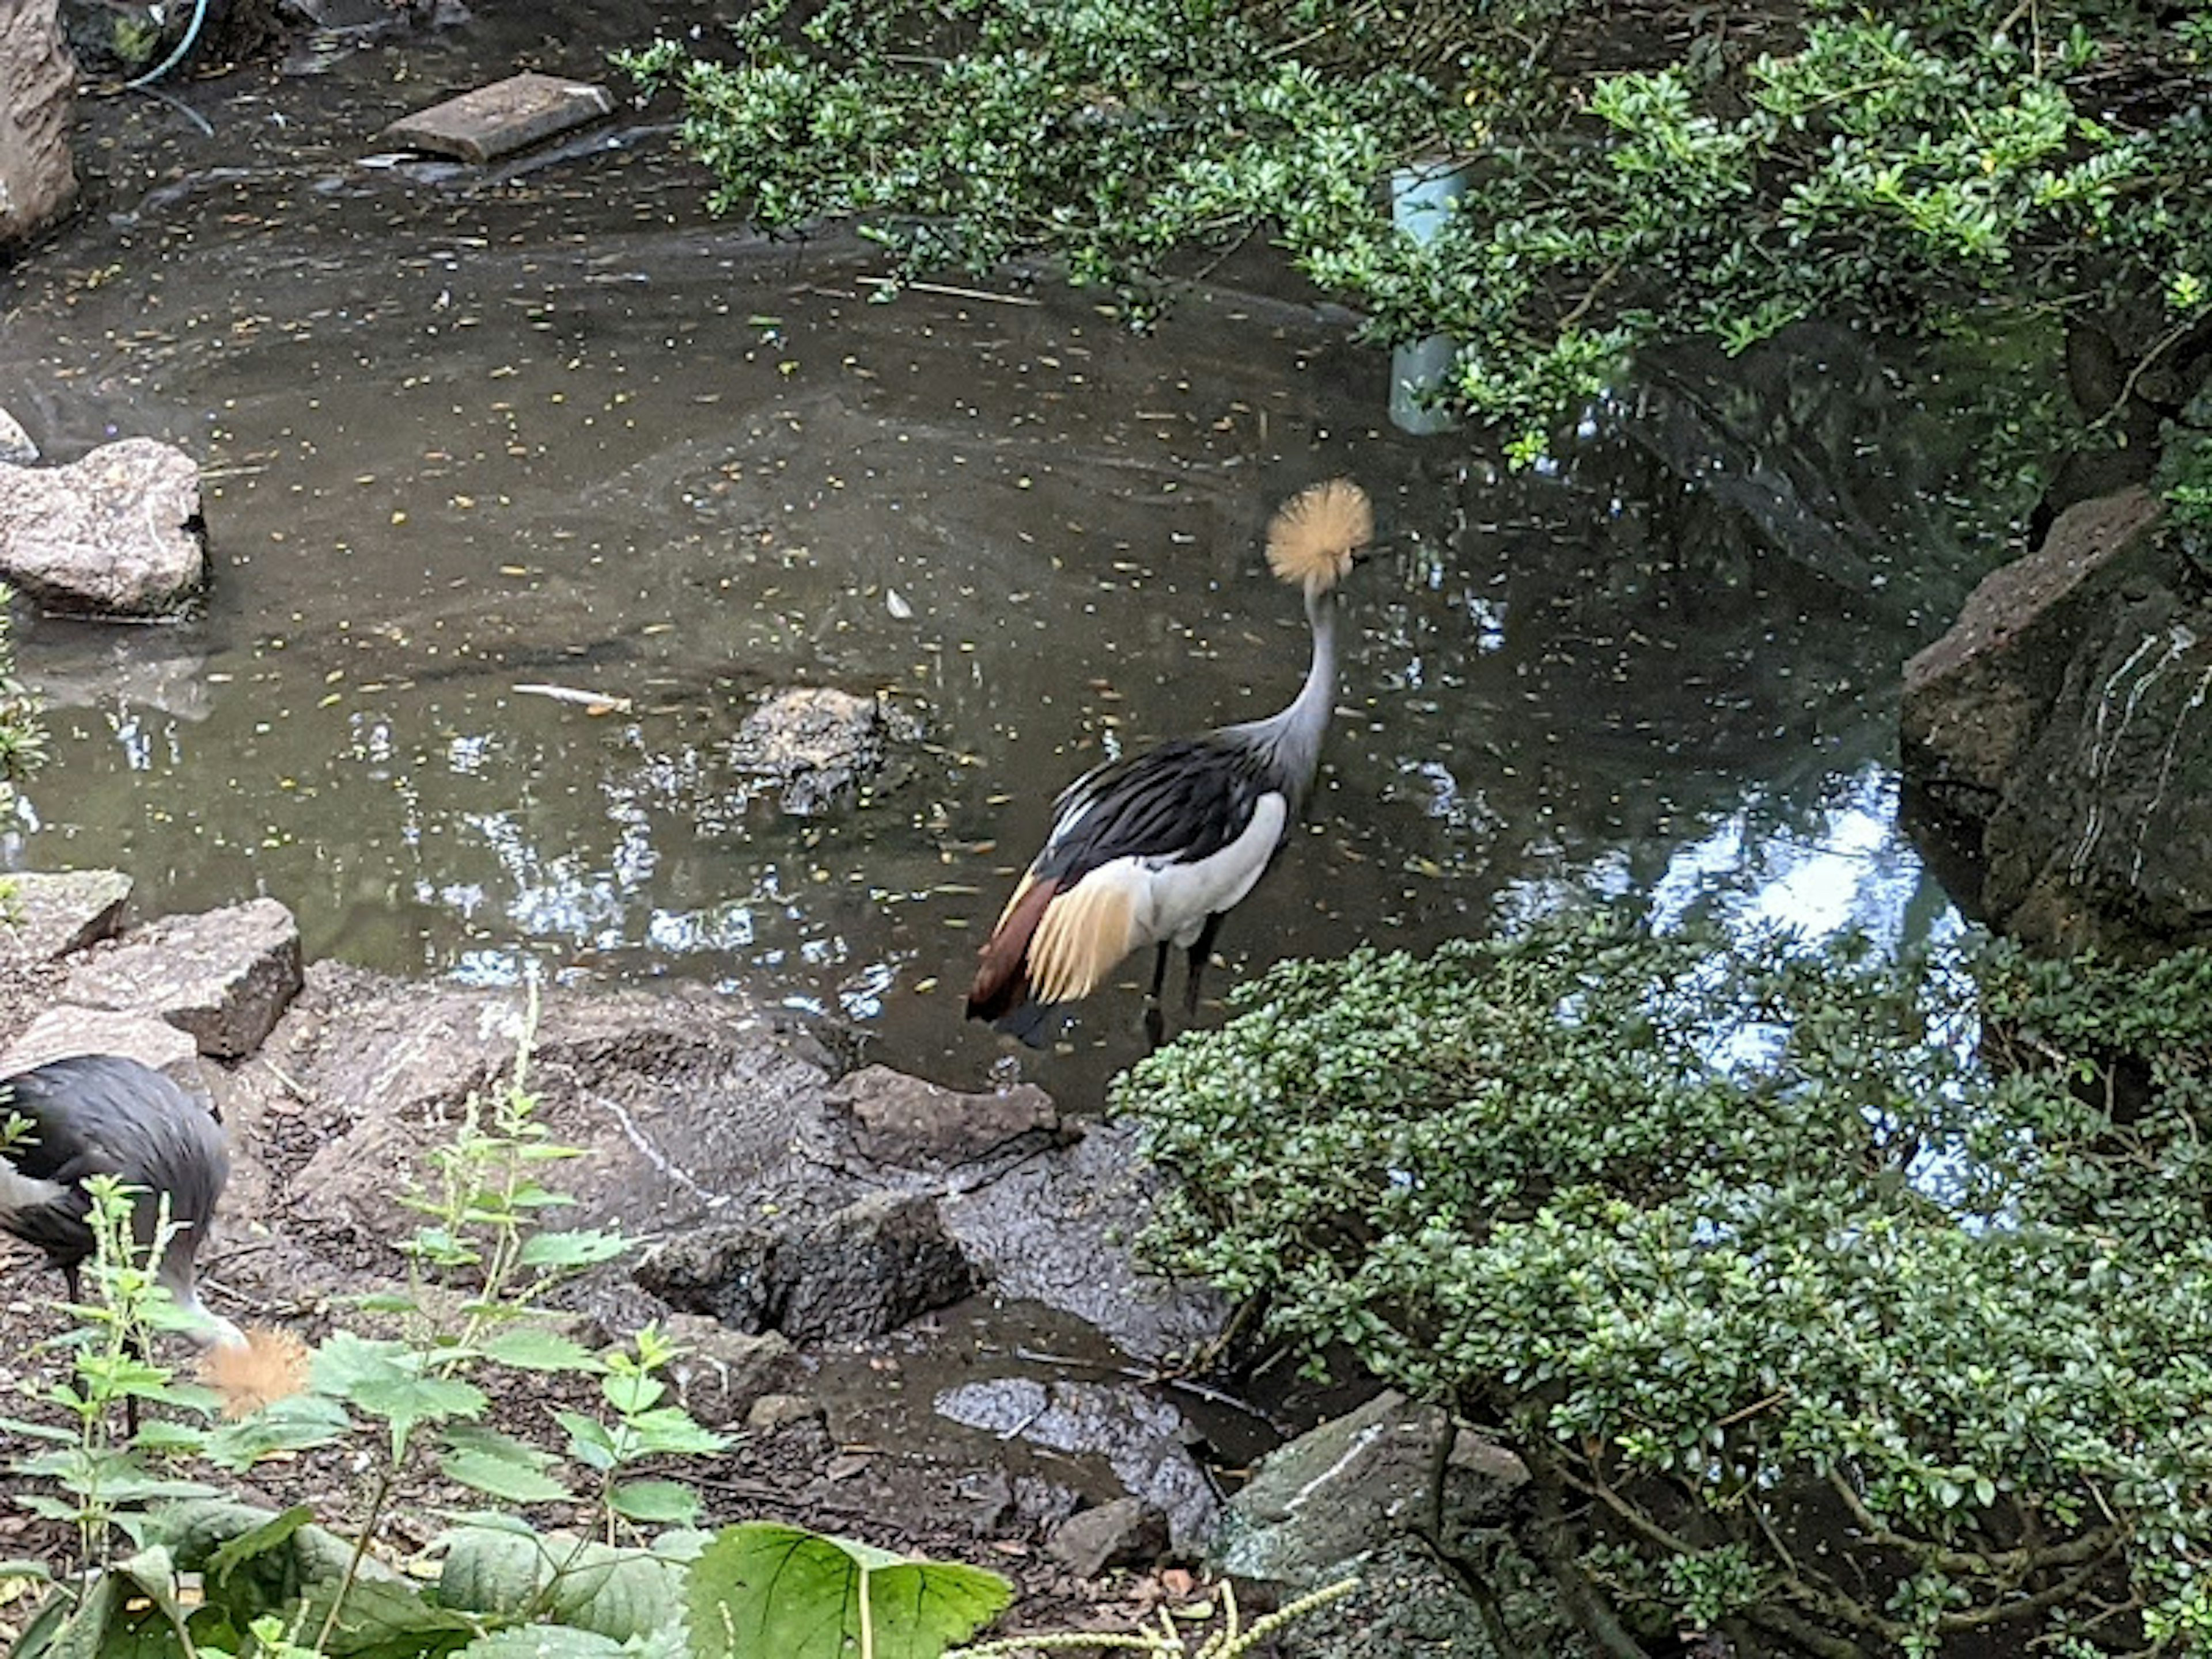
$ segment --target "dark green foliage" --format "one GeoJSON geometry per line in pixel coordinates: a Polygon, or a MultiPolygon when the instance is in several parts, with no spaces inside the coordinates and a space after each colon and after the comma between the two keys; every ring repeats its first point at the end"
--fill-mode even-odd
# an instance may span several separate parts
{"type": "Polygon", "coordinates": [[[2209,35],[2197,7],[2014,9],[2008,16],[1959,0],[1871,9],[1816,0],[1747,53],[1717,15],[1685,7],[1682,56],[1622,42],[1613,9],[1575,3],[1382,8],[1278,0],[939,0],[928,5],[830,0],[805,14],[775,0],[738,25],[728,61],[698,58],[665,41],[627,60],[646,81],[673,80],[685,96],[685,139],[716,176],[715,204],[775,230],[852,215],[915,272],[1045,254],[1074,283],[1117,288],[1139,316],[1154,307],[1178,249],[1218,249],[1264,232],[1312,279],[1364,309],[1378,339],[1449,335],[1462,349],[1450,397],[1537,452],[1543,426],[1604,385],[1626,353],[1649,342],[1707,336],[1737,351],[1810,314],[1916,331],[1986,323],[1988,308],[2149,312],[2152,334],[2185,330],[2212,311],[2212,142],[2201,77],[2209,35]],[[1437,157],[1464,167],[1466,196],[1443,234],[1423,245],[1392,228],[1384,185],[1394,166],[1437,157]]]}
{"type": "Polygon", "coordinates": [[[1172,1263],[1261,1300],[1271,1333],[1311,1350],[1341,1344],[1386,1378],[1504,1428],[1574,1527],[1571,1573],[1601,1589],[1632,1625],[1743,1629],[1814,1652],[1932,1652],[1971,1630],[2078,1654],[2156,1650],[2161,1636],[2211,1626],[2212,1480],[2212,1163],[2195,1127],[2212,1074],[2212,957],[2194,952],[2148,970],[2033,963],[2007,951],[1892,965],[1853,945],[1821,954],[1648,933],[1610,919],[1577,919],[1510,940],[1280,969],[1242,994],[1245,1011],[1224,1030],[1193,1035],[1139,1068],[1121,1093],[1182,1185],[1158,1239],[1172,1263]]]}

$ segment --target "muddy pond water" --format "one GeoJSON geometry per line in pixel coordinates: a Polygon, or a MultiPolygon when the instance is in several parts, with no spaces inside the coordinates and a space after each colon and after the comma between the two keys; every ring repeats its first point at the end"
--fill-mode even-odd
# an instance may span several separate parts
{"type": "MultiPolygon", "coordinates": [[[[215,131],[146,100],[93,107],[92,213],[0,281],[0,397],[58,460],[122,434],[168,437],[203,464],[216,583],[204,611],[179,626],[122,629],[20,617],[23,671],[50,697],[53,751],[8,854],[22,866],[119,866],[156,911],[275,895],[298,912],[310,955],[466,979],[701,977],[826,1012],[863,1033],[868,1054],[966,1087],[1007,1073],[1000,1042],[959,1017],[975,950],[1064,781],[1127,746],[1280,707],[1305,666],[1304,622],[1258,556],[1271,507],[1316,477],[1355,476],[1376,500],[1382,556],[1358,571],[1339,708],[1309,825],[1224,934],[1216,992],[1283,957],[1483,932],[1584,892],[1896,939],[1950,925],[1948,902],[1895,827],[1894,679],[2002,548],[2017,501],[1984,476],[2008,400],[1989,363],[1887,360],[1856,336],[1814,329],[1738,361],[1655,364],[1519,475],[1479,435],[1406,435],[1388,423],[1389,358],[1354,343],[1355,321],[1249,256],[1183,295],[1164,325],[1139,337],[1086,295],[1011,278],[874,304],[879,263],[863,242],[772,245],[701,211],[702,177],[672,155],[662,112],[634,112],[553,157],[483,170],[380,153],[380,124],[517,64],[601,74],[588,41],[527,53],[479,25],[175,89],[215,131]],[[758,689],[795,683],[883,691],[926,732],[869,801],[811,819],[787,816],[731,767],[726,747],[758,689]],[[549,684],[629,700],[611,714],[517,690],[549,684]]],[[[1143,1048],[1135,963],[1021,1073],[1083,1107],[1143,1048]]]]}

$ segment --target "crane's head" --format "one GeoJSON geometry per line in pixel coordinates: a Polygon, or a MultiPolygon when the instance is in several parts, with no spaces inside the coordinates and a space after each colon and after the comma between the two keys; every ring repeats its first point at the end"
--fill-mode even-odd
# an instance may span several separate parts
{"type": "Polygon", "coordinates": [[[1339,478],[1311,485],[1288,500],[1277,512],[1268,528],[1267,555],[1270,569],[1281,580],[1302,587],[1310,599],[1330,591],[1348,571],[1357,554],[1373,538],[1373,513],[1366,492],[1349,479],[1339,478]]]}

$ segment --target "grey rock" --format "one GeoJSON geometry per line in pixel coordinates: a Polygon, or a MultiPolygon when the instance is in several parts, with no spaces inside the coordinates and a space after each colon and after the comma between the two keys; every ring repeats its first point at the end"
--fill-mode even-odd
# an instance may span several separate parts
{"type": "Polygon", "coordinates": [[[0,467],[0,575],[51,609],[74,613],[151,617],[173,613],[203,589],[206,575],[198,467],[182,451],[150,439],[134,438],[104,446],[70,465],[52,468],[0,467]]]}
{"type": "MultiPolygon", "coordinates": [[[[1297,1659],[1498,1659],[1500,1650],[1490,1640],[1480,1608],[1455,1575],[1421,1543],[1403,1537],[1389,1539],[1360,1560],[1358,1587],[1351,1595],[1301,1619],[1294,1628],[1297,1659]]],[[[1504,1652],[1554,1659],[1599,1659],[1595,1650],[1558,1614],[1556,1589],[1516,1553],[1504,1562],[1484,1560],[1484,1579],[1499,1596],[1510,1644],[1504,1652]]]]}
{"type": "Polygon", "coordinates": [[[1081,1577],[1096,1578],[1114,1566],[1147,1566],[1165,1553],[1170,1541],[1166,1517],[1136,1498],[1122,1498],[1076,1514],[1055,1529],[1047,1543],[1048,1553],[1081,1577]]]}
{"type": "Polygon", "coordinates": [[[5,408],[0,408],[0,463],[20,465],[35,462],[40,457],[38,447],[17,420],[5,408]]]}
{"type": "Polygon", "coordinates": [[[1170,1543],[1178,1551],[1195,1551],[1214,1530],[1220,1508],[1211,1483],[1189,1451],[1190,1427],[1175,1407],[1133,1385],[1079,1382],[1046,1382],[1026,1377],[999,1377],[940,1390],[933,1403],[937,1413],[951,1422],[1066,1457],[1095,1459],[1107,1466],[1122,1494],[1164,1516],[1170,1543]]]}
{"type": "Polygon", "coordinates": [[[1230,1503],[1214,1551],[1223,1571],[1297,1591],[1309,1590],[1340,1576],[1345,1566],[1400,1534],[1427,1532],[1437,1524],[1437,1499],[1455,1436],[1448,1416],[1436,1407],[1413,1404],[1395,1392],[1386,1392],[1351,1413],[1331,1421],[1270,1454],[1230,1503]]]}
{"type": "Polygon", "coordinates": [[[775,793],[784,811],[797,816],[815,816],[842,803],[884,767],[889,725],[879,699],[828,688],[790,688],[767,695],[745,718],[730,746],[729,757],[734,769],[754,780],[757,791],[775,793]]]}
{"type": "Polygon", "coordinates": [[[772,1392],[790,1376],[796,1363],[790,1342],[774,1334],[750,1334],[734,1331],[715,1321],[678,1313],[662,1320],[663,1329],[685,1350],[667,1371],[680,1401],[699,1421],[712,1426],[744,1420],[750,1425],[763,1400],[790,1398],[772,1392]]]}
{"type": "Polygon", "coordinates": [[[1962,843],[1982,884],[1975,908],[1982,920],[2039,948],[2131,954],[2198,939],[2212,930],[2212,597],[2177,538],[2160,533],[2159,501],[2139,488],[2076,505],[2058,517],[2037,551],[1985,580],[1970,599],[1958,624],[1908,665],[1902,721],[1909,781],[1920,798],[1937,805],[1938,841],[1962,843]]]}
{"type": "Polygon", "coordinates": [[[0,252],[32,238],[65,215],[76,200],[77,184],[69,145],[77,68],[63,40],[56,0],[0,0],[0,252]]]}
{"type": "Polygon", "coordinates": [[[682,1309],[706,1314],[746,1331],[778,1330],[795,1341],[850,1340],[880,1334],[974,1293],[979,1283],[974,1270],[943,1229],[935,1204],[924,1196],[875,1192],[804,1227],[776,1232],[741,1226],[702,1229],[659,1246],[638,1265],[637,1278],[646,1288],[682,1309]]]}
{"type": "Polygon", "coordinates": [[[1039,1302],[1087,1322],[1127,1353],[1150,1361],[1200,1348],[1218,1335],[1228,1320],[1228,1304],[1200,1286],[1171,1285],[1139,1268],[1130,1243],[1149,1213],[1158,1177],[1142,1164],[1133,1126],[1115,1124],[1091,1130],[1075,1146],[1025,1160],[988,1185],[945,1199],[942,1206],[948,1231],[1002,1296],[1039,1302]]]}
{"type": "Polygon", "coordinates": [[[854,1149],[871,1162],[907,1169],[944,1168],[980,1163],[1004,1154],[1021,1155],[1060,1140],[1076,1139],[1080,1132],[1063,1121],[1052,1097],[1035,1085],[1023,1084],[1003,1092],[963,1093],[879,1066],[869,1066],[840,1081],[830,1097],[852,1118],[854,1149]]]}
{"type": "Polygon", "coordinates": [[[747,1428],[760,1432],[770,1432],[795,1423],[824,1421],[825,1409],[816,1401],[797,1395],[773,1393],[758,1397],[750,1407],[745,1419],[747,1428]]]}
{"type": "Polygon", "coordinates": [[[2076,505],[2057,519],[2037,550],[1993,572],[1976,586],[1951,629],[1908,661],[1904,672],[1899,738],[1907,775],[1949,810],[1978,822],[1987,820],[2033,744],[2057,696],[2067,663],[2088,619],[2102,606],[2131,555],[2158,520],[2159,503],[2147,491],[2138,489],[2076,505]]]}
{"type": "Polygon", "coordinates": [[[0,1054],[0,1072],[14,1073],[53,1060],[80,1054],[108,1054],[123,1055],[163,1072],[192,1092],[206,1092],[198,1044],[189,1034],[158,1018],[149,1015],[62,1005],[46,1010],[0,1054]]]}
{"type": "Polygon", "coordinates": [[[64,1000],[95,1008],[152,1012],[193,1036],[202,1053],[220,1059],[239,1059],[258,1049],[303,983],[298,924],[289,909],[273,899],[261,899],[203,915],[167,919],[87,960],[72,972],[64,988],[64,1000]]]}
{"type": "Polygon", "coordinates": [[[611,114],[614,101],[603,86],[526,71],[472,90],[392,124],[381,135],[383,141],[481,164],[611,114]]]}
{"type": "MultiPolygon", "coordinates": [[[[699,986],[616,993],[547,993],[539,1011],[528,1076],[541,1123],[554,1138],[586,1155],[547,1169],[545,1178],[577,1200],[560,1216],[564,1226],[616,1226],[635,1237],[681,1238],[740,1214],[801,1211],[823,1185],[811,1149],[830,1139],[820,1101],[823,1073],[789,1053],[767,1012],[699,986]]],[[[319,963],[309,970],[307,988],[264,1054],[301,1089],[308,1103],[296,1110],[272,1098],[272,1133],[292,1133],[303,1118],[322,1126],[288,1183],[292,1205],[316,1224],[368,1243],[390,1245],[411,1235],[420,1218],[398,1203],[408,1181],[427,1176],[426,1151],[452,1136],[473,1095],[488,1098],[510,1073],[527,1028],[526,999],[517,992],[400,981],[340,964],[319,963]]],[[[831,1187],[829,1202],[848,1202],[858,1188],[831,1187]]]]}
{"type": "Polygon", "coordinates": [[[0,963],[48,963],[117,936],[133,886],[131,877],[111,869],[69,872],[23,872],[13,875],[10,897],[0,909],[0,963]]]}

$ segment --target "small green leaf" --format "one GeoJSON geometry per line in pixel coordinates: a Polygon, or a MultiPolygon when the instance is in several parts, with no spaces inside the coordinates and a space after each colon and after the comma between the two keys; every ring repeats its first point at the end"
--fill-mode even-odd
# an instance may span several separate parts
{"type": "Polygon", "coordinates": [[[630,1521],[648,1524],[691,1526],[698,1520],[702,1505],[701,1495],[694,1489],[674,1481],[661,1480],[641,1480],[617,1484],[608,1494],[608,1504],[616,1513],[630,1521]]]}
{"type": "Polygon", "coordinates": [[[512,1326],[495,1332],[480,1345],[485,1357],[516,1369],[551,1371],[599,1372],[605,1365],[595,1354],[572,1339],[541,1326],[526,1324],[512,1326]]]}
{"type": "Polygon", "coordinates": [[[560,1501],[574,1497],[566,1484],[526,1462],[484,1451],[462,1450],[448,1453],[441,1459],[441,1470],[450,1480],[494,1498],[517,1504],[560,1501]]]}
{"type": "Polygon", "coordinates": [[[536,1233],[525,1241],[518,1258],[522,1266],[541,1267],[580,1267],[611,1261],[622,1255],[629,1246],[629,1239],[617,1233],[597,1230],[536,1233]]]}

